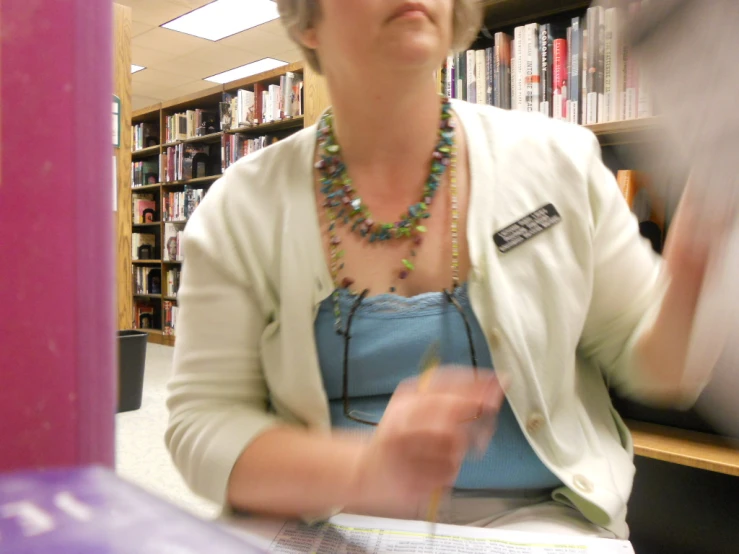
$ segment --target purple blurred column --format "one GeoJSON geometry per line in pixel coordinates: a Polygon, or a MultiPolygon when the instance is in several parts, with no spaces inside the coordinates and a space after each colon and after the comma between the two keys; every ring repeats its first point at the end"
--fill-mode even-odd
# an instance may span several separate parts
{"type": "Polygon", "coordinates": [[[112,71],[111,2],[107,0],[0,0],[0,472],[20,468],[89,464],[113,465],[116,361],[115,350],[112,195],[111,134],[112,71]]]}

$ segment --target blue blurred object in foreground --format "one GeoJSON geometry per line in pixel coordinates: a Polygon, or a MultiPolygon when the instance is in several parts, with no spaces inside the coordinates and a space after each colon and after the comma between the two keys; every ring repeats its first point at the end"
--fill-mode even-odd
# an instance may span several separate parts
{"type": "Polygon", "coordinates": [[[198,519],[118,478],[107,470],[96,468],[19,472],[0,476],[0,552],[10,554],[162,554],[200,554],[206,552],[252,554],[267,552],[254,546],[211,523],[198,519]]]}

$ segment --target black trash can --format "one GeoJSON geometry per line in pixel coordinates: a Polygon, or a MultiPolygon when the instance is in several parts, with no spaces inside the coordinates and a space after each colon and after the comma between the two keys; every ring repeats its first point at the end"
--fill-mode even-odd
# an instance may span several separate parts
{"type": "Polygon", "coordinates": [[[149,335],[145,332],[134,330],[118,331],[118,357],[119,361],[118,384],[118,413],[136,410],[141,407],[142,399],[147,341],[149,335]]]}

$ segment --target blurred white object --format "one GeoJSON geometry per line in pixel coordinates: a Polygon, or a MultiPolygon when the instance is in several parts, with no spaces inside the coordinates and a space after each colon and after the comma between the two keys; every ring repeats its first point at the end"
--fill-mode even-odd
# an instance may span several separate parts
{"type": "MultiPolygon", "coordinates": [[[[621,31],[643,70],[655,109],[665,130],[665,139],[641,151],[656,179],[673,183],[667,193],[672,205],[685,191],[674,176],[690,173],[692,185],[687,195],[691,211],[697,218],[692,238],[692,247],[710,252],[711,260],[699,302],[689,349],[686,383],[703,382],[721,359],[721,387],[708,386],[704,396],[712,396],[725,406],[728,398],[733,404],[739,396],[739,285],[739,113],[736,104],[739,82],[736,57],[739,50],[739,0],[651,0],[639,10],[633,21],[626,22],[621,31]],[[734,392],[727,395],[727,388],[734,392]]],[[[722,408],[702,398],[700,406],[713,405],[711,420],[735,427],[737,422],[721,422],[722,408]]],[[[626,10],[631,0],[620,0],[616,4],[626,10]]],[[[598,0],[595,5],[614,5],[612,0],[598,0]]]]}

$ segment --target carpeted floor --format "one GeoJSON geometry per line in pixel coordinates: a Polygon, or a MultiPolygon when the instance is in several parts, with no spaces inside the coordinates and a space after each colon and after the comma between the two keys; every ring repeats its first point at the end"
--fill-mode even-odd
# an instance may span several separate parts
{"type": "Polygon", "coordinates": [[[116,445],[117,449],[116,462],[118,474],[122,477],[135,483],[147,490],[201,517],[211,519],[219,515],[219,507],[191,493],[175,468],[164,443],[167,415],[165,403],[166,393],[166,384],[172,369],[173,348],[148,343],[142,406],[140,410],[117,414],[116,445]]]}

